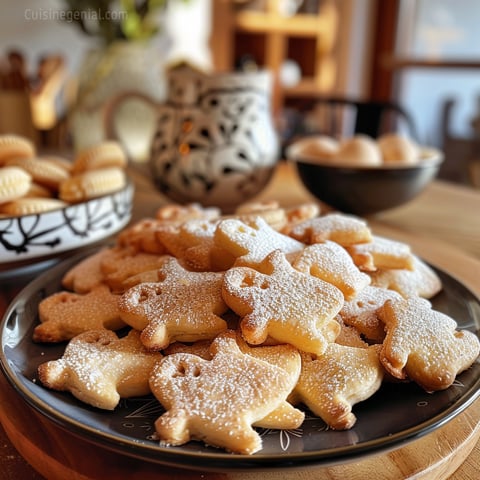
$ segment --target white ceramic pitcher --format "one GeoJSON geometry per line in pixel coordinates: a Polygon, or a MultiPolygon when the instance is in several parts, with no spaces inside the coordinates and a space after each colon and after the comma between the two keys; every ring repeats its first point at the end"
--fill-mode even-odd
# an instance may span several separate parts
{"type": "Polygon", "coordinates": [[[182,203],[198,202],[204,205],[216,205],[229,212],[256,194],[265,187],[273,172],[279,156],[279,144],[271,113],[271,95],[272,77],[268,71],[241,73],[204,74],[190,70],[172,70],[168,76],[167,97],[165,102],[155,105],[157,112],[155,133],[152,142],[150,163],[153,179],[161,192],[174,201],[182,203]]]}

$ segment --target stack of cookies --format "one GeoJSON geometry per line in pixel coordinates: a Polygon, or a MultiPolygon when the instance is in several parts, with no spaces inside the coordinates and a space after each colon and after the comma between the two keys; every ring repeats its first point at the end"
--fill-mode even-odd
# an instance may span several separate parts
{"type": "Polygon", "coordinates": [[[18,216],[39,213],[65,207],[70,204],[86,201],[122,189],[126,183],[125,169],[127,162],[126,155],[118,143],[113,141],[103,142],[79,152],[71,162],[65,158],[56,156],[38,156],[34,144],[24,137],[13,135],[0,135],[0,216],[18,216]]]}
{"type": "Polygon", "coordinates": [[[353,405],[372,397],[384,382],[415,382],[428,392],[449,388],[459,373],[469,368],[479,355],[480,342],[472,332],[459,330],[454,319],[433,309],[429,300],[443,288],[435,271],[413,253],[407,244],[374,235],[362,218],[336,213],[321,213],[316,203],[285,209],[274,203],[242,205],[233,216],[223,216],[218,209],[195,205],[168,205],[159,209],[155,218],[143,219],[119,234],[116,243],[91,255],[67,271],[62,280],[64,290],[48,296],[39,304],[39,320],[32,337],[35,342],[69,342],[62,357],[39,365],[39,379],[45,387],[70,392],[80,400],[101,409],[114,410],[121,398],[152,394],[166,411],[155,422],[156,435],[163,445],[181,445],[194,439],[240,454],[253,454],[262,448],[262,439],[254,427],[296,429],[303,423],[305,406],[333,429],[350,429],[356,421],[353,405]]]}

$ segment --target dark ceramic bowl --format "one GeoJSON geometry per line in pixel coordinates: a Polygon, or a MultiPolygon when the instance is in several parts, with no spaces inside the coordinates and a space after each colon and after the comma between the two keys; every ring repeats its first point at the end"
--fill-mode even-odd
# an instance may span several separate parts
{"type": "Polygon", "coordinates": [[[336,165],[327,162],[321,163],[318,159],[306,158],[296,151],[294,143],[287,150],[287,159],[295,164],[299,177],[307,189],[319,200],[340,211],[358,215],[368,215],[400,206],[410,201],[420,193],[437,174],[443,159],[442,152],[430,148],[422,150],[420,162],[413,166],[383,165],[379,167],[355,167],[336,165]]]}

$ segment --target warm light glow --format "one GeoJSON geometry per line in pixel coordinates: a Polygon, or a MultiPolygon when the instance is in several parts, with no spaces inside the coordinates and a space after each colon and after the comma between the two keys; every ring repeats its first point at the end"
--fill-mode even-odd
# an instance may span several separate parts
{"type": "Polygon", "coordinates": [[[189,144],[183,143],[179,145],[178,150],[181,155],[185,155],[189,154],[190,150],[189,144]]]}

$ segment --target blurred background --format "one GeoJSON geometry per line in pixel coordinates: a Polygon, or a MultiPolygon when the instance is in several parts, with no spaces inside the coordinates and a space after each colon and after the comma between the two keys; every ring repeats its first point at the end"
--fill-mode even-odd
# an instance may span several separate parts
{"type": "Polygon", "coordinates": [[[480,187],[480,28],[480,2],[474,0],[270,0],[2,0],[0,19],[0,132],[13,132],[28,136],[44,149],[76,149],[110,136],[121,138],[133,160],[146,161],[154,129],[154,115],[151,108],[138,98],[117,105],[122,93],[136,91],[155,104],[163,101],[167,91],[166,70],[188,66],[204,72],[267,69],[274,71],[275,80],[272,95],[272,108],[280,133],[287,135],[292,114],[325,98],[347,98],[371,102],[393,102],[406,111],[413,120],[418,141],[444,150],[446,158],[439,176],[446,180],[480,187]]]}

